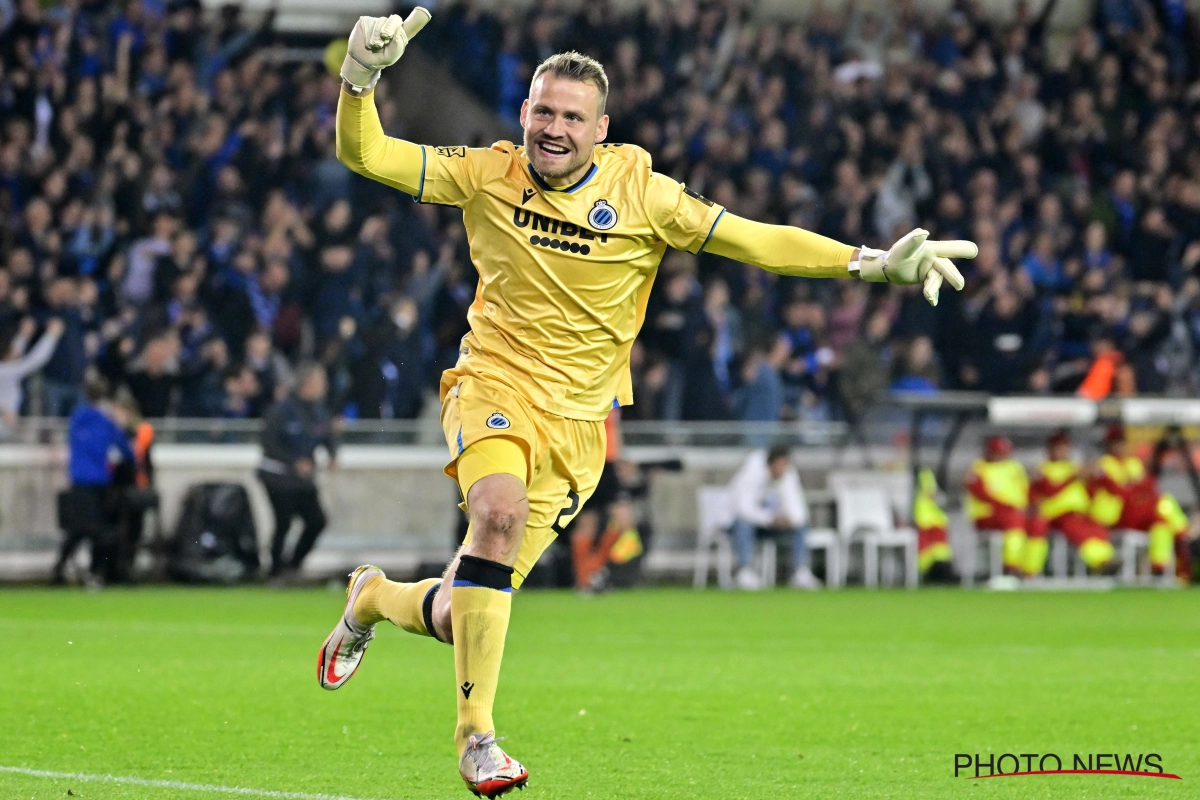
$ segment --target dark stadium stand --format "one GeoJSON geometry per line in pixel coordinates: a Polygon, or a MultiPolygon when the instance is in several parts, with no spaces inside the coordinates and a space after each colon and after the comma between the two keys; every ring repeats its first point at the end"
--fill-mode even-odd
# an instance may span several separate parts
{"type": "MultiPolygon", "coordinates": [[[[421,45],[455,66],[459,77],[502,117],[513,119],[537,61],[569,46],[602,58],[612,80],[610,140],[637,143],[652,152],[656,167],[742,215],[809,228],[852,244],[883,246],[917,224],[939,237],[976,239],[981,257],[964,265],[969,287],[931,310],[916,291],[897,287],[781,278],[709,255],[670,254],[664,262],[634,361],[637,404],[625,413],[631,419],[856,420],[890,390],[975,390],[995,393],[1190,394],[1200,381],[1194,350],[1200,341],[1200,36],[1179,2],[1098,1],[1090,24],[1056,39],[1046,23],[1056,3],[1019,5],[1015,24],[996,24],[962,2],[949,16],[927,17],[904,2],[838,16],[819,11],[799,25],[760,24],[736,1],[649,3],[624,16],[602,1],[573,13],[550,1],[496,15],[463,2],[441,5],[421,45]]],[[[233,12],[204,16],[197,2],[81,2],[43,7],[29,0],[2,7],[0,130],[0,349],[14,359],[55,316],[65,328],[41,374],[3,413],[64,415],[76,401],[88,365],[128,388],[148,416],[257,417],[285,385],[296,360],[313,356],[330,367],[335,408],[351,417],[416,417],[440,370],[453,360],[475,283],[456,211],[423,206],[350,174],[332,154],[338,83],[319,63],[281,63],[270,17],[251,29],[233,12]]],[[[385,127],[398,135],[393,98],[380,98],[385,127]]]]}

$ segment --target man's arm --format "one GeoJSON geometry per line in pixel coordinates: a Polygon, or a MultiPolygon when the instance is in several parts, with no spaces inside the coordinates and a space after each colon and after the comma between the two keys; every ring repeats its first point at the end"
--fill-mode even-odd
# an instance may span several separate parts
{"type": "Polygon", "coordinates": [[[963,241],[927,242],[928,232],[916,228],[886,251],[853,247],[798,228],[760,223],[725,212],[719,217],[704,250],[785,275],[808,277],[859,277],[870,282],[888,282],[903,285],[923,284],[923,294],[931,305],[936,305],[942,283],[947,280],[956,291],[964,287],[964,280],[949,257],[974,258],[979,249],[972,243],[963,241]]]}
{"type": "Polygon", "coordinates": [[[858,259],[859,249],[799,228],[761,223],[725,212],[714,227],[711,239],[704,247],[705,251],[785,275],[819,278],[850,277],[849,264],[858,259]]]}
{"type": "Polygon", "coordinates": [[[419,195],[424,164],[424,150],[417,144],[386,136],[383,130],[375,104],[372,89],[367,89],[357,95],[349,84],[344,82],[337,109],[336,150],[338,159],[354,172],[415,196],[419,195]]]}
{"type": "Polygon", "coordinates": [[[360,17],[351,33],[341,72],[343,83],[337,111],[336,150],[338,158],[352,170],[419,198],[424,170],[424,151],[419,145],[388,137],[384,133],[374,103],[373,90],[381,71],[396,62],[402,55],[410,38],[418,33],[430,19],[430,13],[418,6],[405,21],[397,15],[386,17],[360,17]]]}

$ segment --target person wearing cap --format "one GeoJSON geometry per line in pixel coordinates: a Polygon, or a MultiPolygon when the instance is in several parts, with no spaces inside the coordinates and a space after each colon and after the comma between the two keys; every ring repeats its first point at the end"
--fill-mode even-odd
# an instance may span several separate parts
{"type": "Polygon", "coordinates": [[[1142,459],[1130,452],[1124,425],[1112,424],[1106,431],[1104,442],[1105,453],[1099,459],[1089,485],[1092,499],[1091,516],[1097,523],[1113,529],[1140,531],[1149,533],[1149,557],[1152,574],[1161,575],[1166,571],[1174,552],[1177,576],[1186,581],[1190,575],[1190,555],[1187,545],[1188,517],[1174,496],[1159,491],[1157,480],[1159,465],[1157,457],[1148,470],[1142,459]]]}
{"type": "Polygon", "coordinates": [[[1037,476],[1030,486],[1030,504],[1036,504],[1036,512],[1030,519],[1025,568],[1028,574],[1040,574],[1044,568],[1048,549],[1047,534],[1052,529],[1064,535],[1077,550],[1090,572],[1098,574],[1110,573],[1114,565],[1114,548],[1109,540],[1108,529],[1090,517],[1092,501],[1079,465],[1072,459],[1072,444],[1068,431],[1060,430],[1047,439],[1048,459],[1040,465],[1037,476]]]}
{"type": "Polygon", "coordinates": [[[1026,511],[1029,500],[1029,480],[1025,467],[1012,456],[1012,443],[1006,436],[993,435],[986,438],[983,458],[976,461],[969,470],[965,481],[967,512],[980,534],[999,535],[1003,537],[1002,557],[1005,574],[1020,576],[1024,574],[1023,559],[1027,537],[1026,524],[1026,511]]]}

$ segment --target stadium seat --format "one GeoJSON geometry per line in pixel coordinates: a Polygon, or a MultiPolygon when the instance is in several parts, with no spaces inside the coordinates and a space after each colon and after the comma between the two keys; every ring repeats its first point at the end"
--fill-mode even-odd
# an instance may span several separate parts
{"type": "Polygon", "coordinates": [[[1050,538],[1049,568],[1054,577],[1064,579],[1072,576],[1080,580],[1087,580],[1087,567],[1078,553],[1070,544],[1064,535],[1055,531],[1051,531],[1050,538]]]}
{"type": "Polygon", "coordinates": [[[734,521],[732,494],[727,486],[701,486],[697,491],[698,526],[693,585],[696,589],[706,588],[711,564],[712,549],[716,549],[716,568],[718,584],[721,588],[728,589],[733,587],[733,556],[732,545],[727,534],[734,521]]]}
{"type": "MultiPolygon", "coordinates": [[[[1148,552],[1149,546],[1149,535],[1145,532],[1125,529],[1113,531],[1113,538],[1119,540],[1119,549],[1121,560],[1120,582],[1130,585],[1147,582],[1153,582],[1154,578],[1150,571],[1148,552]],[[1139,564],[1139,556],[1145,555],[1139,564]]],[[[1164,572],[1163,583],[1170,585],[1174,582],[1174,558],[1173,553],[1164,572]]]]}
{"type": "Polygon", "coordinates": [[[805,538],[805,543],[810,553],[814,550],[823,550],[825,554],[825,585],[829,588],[836,588],[842,586],[844,582],[844,567],[842,567],[840,538],[836,530],[825,528],[809,528],[805,538]]]}
{"type": "Polygon", "coordinates": [[[855,543],[861,543],[864,557],[864,584],[869,587],[877,586],[879,577],[879,550],[885,548],[896,548],[902,551],[906,587],[915,588],[918,583],[917,556],[917,534],[912,528],[895,528],[892,504],[886,491],[882,488],[847,486],[837,490],[838,531],[842,546],[840,579],[843,584],[851,546],[855,543]]]}
{"type": "MultiPolygon", "coordinates": [[[[697,491],[698,526],[693,585],[696,589],[706,588],[710,570],[715,566],[719,586],[724,589],[733,588],[733,551],[729,533],[734,521],[734,505],[732,491],[726,486],[702,486],[697,491]],[[714,547],[716,551],[714,565],[712,559],[714,547]]],[[[761,587],[768,588],[776,585],[777,565],[777,543],[768,537],[758,542],[759,551],[758,560],[761,587]]],[[[831,551],[829,543],[821,534],[833,532],[809,531],[809,547],[831,551]]],[[[833,559],[836,564],[836,554],[833,559]]]]}

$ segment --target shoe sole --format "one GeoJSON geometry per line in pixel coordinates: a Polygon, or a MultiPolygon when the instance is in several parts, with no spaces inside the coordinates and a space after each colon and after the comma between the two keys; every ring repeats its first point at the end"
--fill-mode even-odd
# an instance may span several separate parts
{"type": "MultiPolygon", "coordinates": [[[[492,800],[514,789],[520,790],[524,790],[528,784],[529,776],[527,772],[522,777],[500,786],[483,789],[466,782],[467,789],[476,797],[485,797],[492,800]]],[[[485,786],[491,782],[486,782],[480,786],[485,786]]]]}
{"type": "MultiPolygon", "coordinates": [[[[341,619],[323,643],[318,654],[317,675],[320,687],[330,691],[337,690],[346,684],[355,673],[365,657],[365,651],[359,661],[351,671],[335,684],[330,683],[325,680],[326,669],[328,665],[327,656],[330,645],[342,622],[341,619]]],[[[369,570],[377,570],[380,576],[384,576],[383,571],[372,565],[364,565],[355,569],[350,576],[347,588],[347,599],[343,614],[344,621],[346,614],[352,614],[352,607],[365,581],[359,579],[369,570]]]]}

